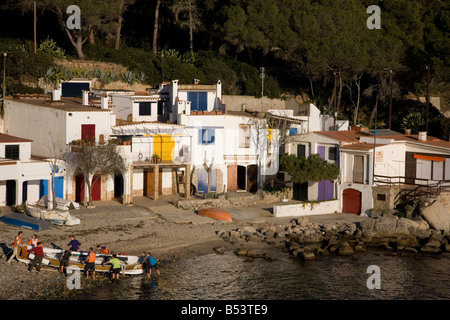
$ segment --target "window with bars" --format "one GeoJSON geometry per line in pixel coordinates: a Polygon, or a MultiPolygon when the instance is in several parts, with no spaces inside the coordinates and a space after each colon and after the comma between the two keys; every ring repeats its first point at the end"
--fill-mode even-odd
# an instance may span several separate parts
{"type": "Polygon", "coordinates": [[[6,145],[5,148],[5,158],[17,160],[19,160],[20,156],[20,149],[19,145],[6,145]]]}

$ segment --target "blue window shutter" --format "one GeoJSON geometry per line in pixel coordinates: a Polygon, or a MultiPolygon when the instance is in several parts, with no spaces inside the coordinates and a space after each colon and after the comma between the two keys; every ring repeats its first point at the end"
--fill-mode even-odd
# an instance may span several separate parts
{"type": "Polygon", "coordinates": [[[207,93],[205,92],[198,92],[198,110],[205,111],[207,111],[207,93]]]}
{"type": "Polygon", "coordinates": [[[187,95],[187,100],[190,101],[191,101],[191,110],[198,110],[198,92],[188,92],[187,95]]]}

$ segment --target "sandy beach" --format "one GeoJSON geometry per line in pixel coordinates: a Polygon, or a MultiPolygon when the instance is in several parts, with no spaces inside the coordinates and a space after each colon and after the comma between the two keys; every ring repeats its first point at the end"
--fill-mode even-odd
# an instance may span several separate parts
{"type": "MultiPolygon", "coordinates": [[[[70,210],[71,214],[81,220],[81,224],[73,226],[59,226],[55,225],[50,229],[42,230],[38,232],[0,223],[0,242],[11,248],[13,240],[19,230],[24,231],[23,238],[23,243],[27,243],[33,234],[37,234],[39,240],[43,242],[44,246],[51,247],[51,242],[66,249],[72,235],[81,242],[81,250],[88,250],[91,246],[95,249],[97,245],[107,245],[114,253],[123,253],[133,255],[141,255],[143,251],[149,251],[163,263],[181,258],[205,254],[214,253],[214,248],[220,246],[227,250],[234,250],[243,244],[226,242],[217,235],[221,232],[234,230],[249,225],[259,225],[265,223],[287,223],[293,218],[274,218],[271,213],[260,208],[239,208],[234,211],[234,215],[239,217],[231,222],[220,221],[198,215],[193,211],[178,209],[170,203],[171,198],[155,201],[142,197],[135,199],[134,204],[125,206],[115,201],[95,202],[95,208],[87,208],[83,207],[78,210],[70,210]]],[[[35,270],[29,272],[26,265],[17,261],[7,264],[5,255],[1,251],[2,257],[0,261],[0,299],[43,299],[53,295],[70,297],[70,292],[65,288],[66,284],[65,277],[54,270],[44,269],[39,273],[35,270]]],[[[248,242],[245,246],[258,247],[268,244],[259,242],[248,242]]],[[[83,288],[101,284],[101,280],[88,282],[83,288]]],[[[353,215],[344,215],[345,219],[359,219],[353,215]]],[[[2,211],[2,215],[7,213],[2,211]]]]}
{"type": "MultiPolygon", "coordinates": [[[[81,224],[73,226],[59,226],[55,225],[50,229],[35,231],[0,223],[0,243],[12,248],[12,243],[19,230],[23,231],[23,243],[27,242],[34,233],[44,245],[49,247],[53,243],[66,249],[72,235],[81,242],[81,250],[88,250],[91,246],[95,249],[97,245],[107,245],[113,252],[134,255],[141,255],[143,251],[150,250],[155,257],[162,261],[214,252],[213,247],[226,244],[231,250],[233,245],[228,244],[218,237],[217,232],[221,230],[229,230],[240,227],[247,223],[241,221],[224,222],[196,215],[194,212],[179,210],[166,201],[152,202],[147,199],[142,198],[138,205],[125,206],[115,201],[96,202],[94,208],[82,208],[78,210],[71,210],[70,213],[81,220],[81,224]],[[170,217],[165,217],[164,213],[170,217]]],[[[51,269],[42,269],[40,273],[35,270],[29,272],[26,265],[17,261],[7,264],[5,254],[1,251],[0,268],[0,299],[42,299],[52,295],[71,294],[66,288],[66,281],[64,276],[51,269]]],[[[83,284],[83,288],[100,284],[89,281],[83,284]]],[[[8,213],[3,210],[1,215],[8,213]]]]}

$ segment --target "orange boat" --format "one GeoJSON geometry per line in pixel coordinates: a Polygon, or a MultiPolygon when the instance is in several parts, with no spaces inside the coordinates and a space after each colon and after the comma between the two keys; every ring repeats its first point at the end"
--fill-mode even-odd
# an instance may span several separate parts
{"type": "Polygon", "coordinates": [[[227,211],[222,209],[216,208],[210,207],[212,208],[205,208],[198,211],[198,214],[204,216],[219,220],[230,221],[231,223],[232,219],[231,214],[227,211]]]}

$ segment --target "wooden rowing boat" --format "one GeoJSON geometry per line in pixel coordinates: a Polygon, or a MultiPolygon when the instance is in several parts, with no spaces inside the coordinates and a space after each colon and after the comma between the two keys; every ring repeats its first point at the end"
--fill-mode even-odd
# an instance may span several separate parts
{"type": "Polygon", "coordinates": [[[228,211],[218,208],[210,207],[212,208],[205,208],[198,211],[198,214],[204,216],[219,220],[228,221],[232,222],[232,218],[231,215],[228,211]]]}
{"type": "MultiPolygon", "coordinates": [[[[143,266],[143,257],[127,255],[117,255],[118,259],[125,263],[121,270],[122,274],[135,275],[144,273],[143,266]]],[[[54,268],[60,268],[60,259],[65,250],[60,249],[44,248],[44,257],[42,265],[54,268]]],[[[72,255],[69,260],[69,265],[67,269],[70,271],[80,271],[84,270],[86,266],[85,261],[89,252],[72,252],[72,255]]],[[[111,265],[106,263],[112,258],[112,255],[96,254],[95,271],[97,272],[106,273],[111,271],[111,265]]],[[[22,251],[18,259],[20,261],[24,263],[29,264],[34,257],[34,253],[27,253],[27,246],[23,246],[22,251]]]]}

